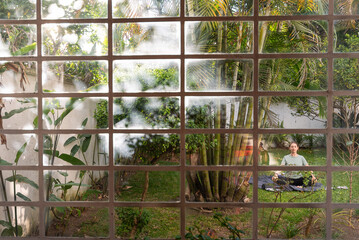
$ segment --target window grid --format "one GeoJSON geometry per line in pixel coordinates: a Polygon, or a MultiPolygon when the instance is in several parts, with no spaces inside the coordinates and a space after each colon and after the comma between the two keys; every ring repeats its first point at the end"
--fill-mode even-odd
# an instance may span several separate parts
{"type": "MultiPolygon", "coordinates": [[[[0,23],[9,24],[37,24],[37,57],[22,57],[0,58],[0,60],[25,61],[37,61],[38,93],[26,93],[0,94],[0,97],[36,97],[38,101],[38,116],[42,116],[42,100],[47,97],[93,97],[109,97],[109,125],[108,129],[85,130],[86,133],[109,133],[109,166],[43,166],[43,154],[39,154],[39,166],[2,166],[2,170],[36,170],[39,174],[39,202],[4,202],[3,204],[9,206],[32,206],[39,207],[40,212],[39,237],[51,239],[45,236],[45,206],[95,206],[108,207],[110,215],[109,239],[115,238],[114,208],[122,206],[171,207],[181,208],[181,234],[183,238],[185,231],[185,211],[187,207],[204,206],[212,207],[219,206],[243,206],[253,208],[253,230],[252,235],[255,240],[258,236],[258,209],[283,206],[300,208],[315,207],[326,209],[326,227],[327,239],[331,239],[331,216],[333,208],[359,208],[359,204],[345,204],[331,203],[332,172],[343,170],[359,171],[359,167],[332,166],[333,133],[357,133],[356,129],[336,129],[332,128],[333,116],[333,96],[359,96],[359,91],[333,91],[333,59],[343,57],[359,58],[359,53],[333,53],[333,26],[334,20],[343,19],[359,19],[359,16],[338,16],[333,14],[334,5],[333,0],[329,1],[329,15],[317,16],[258,16],[258,0],[254,0],[254,15],[243,17],[221,17],[220,20],[246,20],[254,22],[254,52],[249,54],[218,54],[214,55],[198,54],[185,54],[185,33],[184,24],[189,21],[219,20],[217,18],[205,17],[187,17],[184,10],[185,2],[181,1],[180,17],[167,18],[131,19],[113,19],[111,0],[108,5],[108,19],[41,20],[41,0],[37,0],[37,20],[0,20],[0,23]],[[258,138],[259,134],[282,133],[326,133],[327,153],[327,166],[312,166],[311,170],[321,170],[326,172],[327,184],[326,203],[262,203],[258,202],[257,184],[253,184],[253,203],[198,203],[185,201],[185,172],[189,170],[253,170],[254,183],[258,181],[258,172],[265,170],[283,170],[287,168],[277,167],[258,166],[258,138]],[[328,52],[315,54],[300,53],[296,54],[262,54],[258,52],[258,22],[264,20],[316,20],[323,19],[328,21],[328,52]],[[326,58],[328,62],[328,91],[301,92],[270,92],[258,90],[258,71],[259,59],[268,58],[326,58]],[[240,58],[253,59],[254,63],[253,91],[245,92],[185,92],[185,60],[194,58],[213,59],[240,58]],[[112,24],[126,22],[150,22],[172,21],[181,23],[181,55],[157,55],[113,56],[112,24]],[[327,97],[327,119],[328,125],[326,129],[259,129],[257,124],[258,120],[258,98],[262,96],[323,96],[327,97]],[[119,59],[180,59],[180,92],[172,93],[114,93],[112,84],[113,76],[113,61],[119,59]],[[252,129],[185,129],[185,99],[190,96],[252,96],[254,100],[254,124],[252,129]],[[144,97],[157,96],[179,96],[181,100],[181,124],[180,129],[170,130],[129,130],[113,128],[113,98],[122,96],[144,97]],[[253,166],[185,166],[185,135],[192,133],[253,133],[253,166]],[[113,160],[113,133],[175,133],[180,134],[181,161],[179,166],[115,166],[113,160]],[[108,56],[42,56],[41,26],[46,23],[108,23],[108,56]],[[42,62],[54,60],[108,60],[109,93],[61,93],[51,94],[42,92],[42,62]],[[180,203],[164,203],[114,202],[114,172],[118,170],[149,170],[154,171],[179,170],[181,179],[180,203]],[[70,170],[105,170],[109,172],[109,202],[45,202],[44,197],[44,177],[42,173],[47,170],[59,170],[57,169],[70,170]]],[[[83,130],[49,130],[43,129],[42,118],[39,118],[39,127],[35,130],[1,130],[3,134],[24,133],[34,133],[38,135],[39,153],[43,149],[43,135],[50,133],[83,133],[83,130]]],[[[298,167],[292,169],[305,169],[298,167]]]]}

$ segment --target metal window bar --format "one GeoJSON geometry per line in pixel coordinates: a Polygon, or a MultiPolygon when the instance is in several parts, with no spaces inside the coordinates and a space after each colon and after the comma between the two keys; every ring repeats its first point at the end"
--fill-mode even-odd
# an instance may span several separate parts
{"type": "MultiPolygon", "coordinates": [[[[115,207],[133,206],[156,207],[174,207],[180,209],[180,228],[182,239],[186,231],[185,226],[186,208],[202,206],[209,207],[231,206],[236,207],[248,207],[252,209],[253,240],[258,238],[258,209],[275,207],[326,208],[326,239],[331,239],[332,225],[332,212],[334,208],[359,208],[359,204],[340,204],[331,202],[332,192],[332,172],[342,170],[359,171],[359,167],[332,166],[333,133],[358,133],[357,129],[336,129],[332,128],[333,116],[333,96],[359,96],[359,91],[333,91],[333,59],[344,57],[359,58],[359,53],[337,53],[333,52],[334,20],[353,19],[359,19],[358,15],[346,16],[334,15],[334,0],[329,1],[329,15],[277,16],[258,16],[258,0],[253,1],[254,12],[253,16],[224,17],[191,17],[185,16],[185,0],[180,0],[180,17],[160,18],[112,19],[112,2],[108,1],[108,19],[75,19],[47,20],[41,19],[41,0],[37,0],[35,20],[0,20],[0,24],[36,24],[37,30],[37,56],[31,57],[0,57],[0,60],[23,61],[37,61],[38,93],[19,93],[7,94],[1,93],[0,97],[33,97],[38,99],[38,116],[42,116],[42,100],[47,97],[108,97],[109,106],[109,129],[75,130],[62,129],[58,130],[48,130],[43,128],[42,118],[39,118],[38,129],[32,130],[0,130],[5,134],[18,134],[33,133],[38,135],[39,152],[43,151],[43,135],[51,133],[105,133],[109,134],[109,166],[43,166],[43,154],[39,154],[39,166],[2,166],[1,170],[30,170],[38,172],[39,190],[39,202],[1,202],[5,206],[31,206],[39,208],[39,237],[28,239],[58,239],[45,235],[45,208],[52,206],[69,206],[88,207],[97,206],[109,208],[109,234],[108,239],[115,239],[115,207]],[[258,203],[258,192],[257,185],[253,183],[253,203],[206,203],[186,202],[185,195],[185,172],[192,170],[253,170],[254,183],[258,181],[258,171],[283,170],[288,169],[278,166],[269,167],[258,165],[258,135],[263,134],[277,134],[279,133],[317,133],[326,135],[327,155],[327,166],[311,166],[312,170],[326,172],[327,191],[325,203],[258,203]],[[327,53],[265,54],[258,52],[258,23],[264,20],[328,20],[328,49],[327,53]],[[305,92],[301,91],[281,92],[259,91],[258,78],[258,70],[259,60],[267,58],[326,58],[328,62],[328,89],[324,91],[317,91],[305,92]],[[245,54],[218,54],[214,55],[185,53],[185,31],[184,24],[189,21],[208,21],[206,20],[225,21],[241,20],[254,22],[254,46],[253,53],[245,54]],[[323,96],[328,98],[327,117],[328,126],[324,129],[258,129],[258,100],[260,96],[323,96]],[[113,61],[120,59],[180,59],[180,91],[169,93],[114,93],[112,84],[113,76],[113,61]],[[252,59],[254,63],[254,83],[253,91],[231,92],[185,92],[185,59],[228,59],[252,59]],[[251,96],[254,100],[254,124],[252,129],[185,129],[185,99],[191,96],[251,96]],[[112,34],[112,23],[140,22],[180,22],[180,55],[151,55],[117,56],[113,55],[112,34]],[[180,129],[170,130],[113,129],[113,98],[122,96],[140,97],[169,96],[180,97],[181,107],[180,111],[181,119],[180,129]],[[253,135],[253,166],[186,166],[185,135],[192,133],[249,133],[253,135]],[[180,166],[115,166],[113,158],[113,133],[175,133],[180,135],[180,166]],[[50,94],[42,91],[42,62],[57,60],[108,60],[109,93],[62,93],[50,94]],[[108,56],[42,56],[42,26],[46,23],[108,23],[108,56]],[[114,202],[114,172],[120,170],[149,170],[154,171],[178,171],[180,175],[181,193],[179,202],[163,202],[159,203],[149,202],[114,202]],[[109,202],[45,202],[44,197],[44,177],[42,173],[47,170],[103,170],[109,172],[109,202]]],[[[68,237],[65,239],[78,239],[68,237]]],[[[12,239],[5,236],[4,239],[12,239]]]]}

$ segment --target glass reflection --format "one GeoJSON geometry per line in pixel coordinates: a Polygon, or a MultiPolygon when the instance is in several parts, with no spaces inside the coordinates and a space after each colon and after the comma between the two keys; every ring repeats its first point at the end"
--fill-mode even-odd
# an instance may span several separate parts
{"type": "Polygon", "coordinates": [[[42,27],[43,37],[42,35],[43,44],[42,49],[43,55],[50,56],[66,56],[73,55],[92,56],[107,55],[107,24],[43,24],[42,27]]]}
{"type": "Polygon", "coordinates": [[[132,0],[113,0],[112,5],[113,3],[113,17],[126,18],[140,18],[163,17],[174,17],[179,16],[179,12],[180,2],[179,0],[169,0],[165,1],[157,0],[152,1],[132,0]]]}
{"type": "Polygon", "coordinates": [[[359,14],[359,7],[358,2],[354,1],[348,1],[338,0],[334,0],[334,13],[338,15],[352,15],[359,14]]]}
{"type": "Polygon", "coordinates": [[[261,59],[259,67],[259,82],[260,90],[271,91],[287,91],[310,90],[323,90],[327,89],[327,59],[307,59],[261,59]]]}
{"type": "Polygon", "coordinates": [[[214,91],[221,90],[244,91],[248,91],[252,90],[253,74],[253,62],[250,60],[186,60],[186,89],[192,91],[214,91]]]}
{"type": "Polygon", "coordinates": [[[154,54],[152,55],[167,54],[180,54],[180,26],[178,22],[142,22],[140,23],[121,23],[113,25],[113,31],[114,53],[121,55],[136,55],[143,54],[147,55],[154,54]]]}
{"type": "Polygon", "coordinates": [[[107,8],[108,0],[93,0],[89,1],[75,0],[42,0],[42,17],[46,19],[62,19],[85,18],[103,18],[107,17],[107,8]]]}
{"type": "Polygon", "coordinates": [[[39,207],[19,206],[6,206],[2,204],[1,207],[3,215],[2,214],[0,220],[2,223],[2,227],[1,225],[0,230],[2,233],[2,238],[15,238],[21,239],[21,237],[26,238],[39,238],[39,207]]]}
{"type": "Polygon", "coordinates": [[[347,239],[356,238],[357,234],[359,234],[359,230],[356,228],[358,223],[357,222],[357,215],[359,211],[359,209],[354,207],[352,208],[339,208],[333,209],[332,216],[331,215],[332,223],[332,239],[347,239]]]}
{"type": "Polygon", "coordinates": [[[69,92],[108,92],[108,65],[106,61],[69,61],[65,62],[43,62],[43,92],[60,92],[64,93],[69,92]]]}
{"type": "Polygon", "coordinates": [[[179,90],[179,61],[175,60],[128,60],[124,61],[114,61],[114,90],[121,92],[171,92],[179,90]]]}
{"type": "Polygon", "coordinates": [[[252,128],[253,122],[253,99],[250,97],[188,97],[186,100],[186,128],[228,128],[230,129],[235,128],[252,128]]]}
{"type": "Polygon", "coordinates": [[[275,1],[259,0],[259,14],[263,16],[274,15],[272,16],[283,15],[324,15],[328,14],[329,0],[323,0],[301,1],[298,0],[294,1],[275,1]]]}
{"type": "Polygon", "coordinates": [[[141,97],[137,98],[133,97],[125,97],[121,98],[114,98],[114,120],[115,128],[127,128],[150,129],[148,128],[157,129],[170,129],[179,128],[180,120],[180,103],[179,98],[160,97],[147,97],[149,98],[141,97]]]}
{"type": "Polygon", "coordinates": [[[179,151],[180,147],[179,136],[174,134],[114,134],[114,150],[115,164],[122,165],[178,165],[180,160],[179,157],[179,151]]]}
{"type": "Polygon", "coordinates": [[[214,22],[202,21],[200,22],[186,22],[185,31],[186,29],[186,53],[251,53],[253,50],[253,22],[214,22]]]}
{"type": "Polygon", "coordinates": [[[294,128],[317,128],[321,129],[326,128],[327,120],[326,122],[327,102],[326,97],[319,96],[317,97],[280,97],[271,96],[267,97],[259,97],[259,121],[258,123],[260,128],[283,128],[287,129],[294,128]]]}
{"type": "Polygon", "coordinates": [[[86,129],[103,128],[107,128],[108,124],[107,120],[108,116],[107,106],[108,100],[104,98],[98,98],[94,97],[88,98],[81,98],[77,97],[69,98],[62,97],[60,98],[43,98],[43,120],[44,128],[49,129],[86,129]]]}
{"type": "Polygon", "coordinates": [[[0,34],[1,32],[0,39],[1,39],[0,43],[1,55],[2,57],[21,56],[28,56],[28,55],[32,56],[36,55],[36,36],[37,32],[36,29],[36,25],[18,25],[14,24],[12,25],[0,25],[0,34]]]}
{"type": "Polygon", "coordinates": [[[226,166],[231,165],[253,165],[253,136],[246,134],[190,134],[186,136],[186,149],[187,165],[191,165],[195,166],[202,165],[206,166],[211,165],[222,165],[226,166]]]}
{"type": "Polygon", "coordinates": [[[272,22],[264,21],[260,22],[259,31],[260,38],[259,41],[259,52],[264,53],[305,53],[326,52],[328,43],[327,42],[328,22],[324,21],[274,21],[272,22]]]}
{"type": "Polygon", "coordinates": [[[0,93],[32,93],[37,92],[37,62],[14,62],[2,61],[0,64],[0,93]]]}

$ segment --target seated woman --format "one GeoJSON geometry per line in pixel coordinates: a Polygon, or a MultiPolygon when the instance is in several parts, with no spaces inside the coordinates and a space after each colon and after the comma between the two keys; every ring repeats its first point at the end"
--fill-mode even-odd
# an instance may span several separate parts
{"type": "MultiPolygon", "coordinates": [[[[273,181],[281,185],[289,184],[292,185],[300,187],[305,186],[310,186],[316,182],[316,179],[312,172],[310,177],[303,177],[301,173],[298,171],[294,171],[286,172],[285,176],[281,175],[279,170],[278,172],[277,170],[272,178],[273,181]]],[[[303,156],[298,154],[299,147],[297,143],[296,142],[292,142],[289,147],[289,149],[291,153],[283,157],[283,159],[281,163],[281,165],[292,166],[309,166],[309,165],[306,160],[303,156]]]]}

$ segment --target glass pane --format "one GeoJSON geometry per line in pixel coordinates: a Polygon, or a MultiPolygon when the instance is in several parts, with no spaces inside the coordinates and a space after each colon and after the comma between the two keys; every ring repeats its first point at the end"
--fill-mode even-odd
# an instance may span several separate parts
{"type": "Polygon", "coordinates": [[[357,228],[358,223],[357,221],[357,217],[359,213],[358,209],[351,208],[353,209],[345,208],[340,208],[338,209],[334,209],[332,213],[332,238],[330,239],[354,239],[358,237],[359,231],[357,228]]]}
{"type": "Polygon", "coordinates": [[[327,90],[327,59],[313,59],[305,58],[303,59],[261,59],[259,66],[259,84],[260,90],[271,91],[288,91],[311,90],[327,90]]]}
{"type": "Polygon", "coordinates": [[[43,24],[42,27],[43,37],[42,35],[43,44],[42,49],[43,55],[50,56],[66,56],[73,55],[88,56],[86,55],[92,56],[107,55],[108,46],[107,45],[107,24],[43,24]]]}
{"type": "Polygon", "coordinates": [[[36,0],[4,0],[6,1],[1,1],[0,6],[0,19],[34,19],[36,15],[36,0]]]}
{"type": "Polygon", "coordinates": [[[38,144],[38,140],[37,135],[31,134],[0,134],[1,139],[0,152],[0,165],[11,165],[15,166],[20,165],[25,165],[38,166],[38,150],[37,152],[38,144]]]}
{"type": "Polygon", "coordinates": [[[108,237],[109,233],[109,212],[107,208],[89,207],[46,207],[45,210],[45,230],[46,236],[59,237],[80,237],[85,238],[90,237],[91,238],[97,237],[99,238],[104,237],[108,237]]]}
{"type": "Polygon", "coordinates": [[[332,202],[335,203],[359,203],[359,172],[353,171],[337,171],[332,173],[332,185],[333,189],[332,192],[332,202]]]}
{"type": "Polygon", "coordinates": [[[297,143],[297,153],[305,158],[308,164],[309,165],[322,166],[327,164],[326,153],[326,136],[322,134],[284,134],[275,134],[259,135],[259,165],[274,165],[278,166],[282,164],[283,158],[287,155],[292,153],[290,147],[291,143],[297,143]]]}
{"type": "Polygon", "coordinates": [[[107,6],[108,0],[93,0],[89,1],[75,0],[42,0],[42,17],[46,19],[64,19],[83,18],[87,19],[92,18],[107,18],[107,6]]]}
{"type": "Polygon", "coordinates": [[[1,39],[0,43],[1,55],[2,57],[21,56],[35,56],[36,54],[36,25],[18,25],[12,24],[14,25],[0,25],[1,39]]]}
{"type": "Polygon", "coordinates": [[[3,113],[0,119],[2,122],[2,129],[33,129],[37,128],[37,118],[38,114],[37,109],[37,98],[0,98],[0,103],[1,109],[3,113]]]}
{"type": "Polygon", "coordinates": [[[359,31],[359,20],[342,20],[340,21],[334,21],[334,32],[335,30],[334,37],[335,48],[334,51],[337,52],[359,52],[359,45],[357,44],[359,37],[358,35],[359,31]]]}
{"type": "Polygon", "coordinates": [[[185,28],[186,32],[186,53],[251,53],[253,50],[253,22],[219,22],[199,21],[197,22],[186,22],[185,28]]]}
{"type": "Polygon", "coordinates": [[[180,54],[180,26],[179,22],[141,22],[139,23],[121,23],[113,25],[113,29],[114,53],[120,55],[138,55],[142,54],[145,55],[176,54],[180,54]]]}
{"type": "Polygon", "coordinates": [[[244,91],[248,91],[252,90],[253,74],[253,60],[186,60],[186,89],[190,91],[216,91],[221,90],[244,91]]]}
{"type": "Polygon", "coordinates": [[[192,234],[196,236],[200,235],[205,236],[204,235],[211,239],[252,239],[252,210],[249,208],[237,207],[239,208],[232,208],[226,207],[224,208],[211,208],[201,211],[200,209],[188,208],[186,210],[186,234],[192,234]],[[233,234],[234,231],[237,234],[233,234]]]}
{"type": "Polygon", "coordinates": [[[357,79],[358,74],[357,70],[359,69],[359,59],[357,58],[342,58],[338,59],[334,59],[334,89],[337,90],[359,90],[359,82],[357,79]]]}
{"type": "Polygon", "coordinates": [[[2,223],[0,226],[0,231],[3,235],[2,238],[6,238],[24,237],[25,239],[31,237],[39,237],[39,207],[11,206],[4,206],[2,203],[1,209],[2,213],[5,213],[0,215],[0,220],[2,223]],[[11,225],[11,227],[8,226],[11,225]]]}
{"type": "Polygon", "coordinates": [[[122,239],[136,239],[134,238],[143,239],[145,238],[166,239],[168,238],[173,239],[180,235],[180,213],[179,209],[175,208],[147,208],[125,207],[118,207],[114,209],[116,214],[115,217],[116,221],[115,226],[115,230],[116,236],[122,239]],[[133,221],[135,218],[138,223],[138,227],[133,227],[133,221]]]}
{"type": "Polygon", "coordinates": [[[160,97],[147,97],[149,98],[141,97],[137,98],[133,97],[125,97],[121,98],[114,98],[114,120],[115,128],[127,128],[150,129],[148,128],[157,129],[168,129],[179,128],[180,122],[180,103],[179,98],[160,97]]]}
{"type": "Polygon", "coordinates": [[[326,128],[327,120],[326,122],[327,102],[326,97],[318,96],[320,97],[279,97],[271,96],[267,97],[259,97],[259,128],[283,128],[288,129],[299,128],[317,128],[322,129],[326,128]]]}
{"type": "Polygon", "coordinates": [[[253,0],[228,1],[223,1],[219,0],[213,1],[196,1],[186,0],[186,15],[192,17],[208,17],[231,16],[248,16],[253,15],[253,0]]]}
{"type": "Polygon", "coordinates": [[[113,8],[113,17],[126,18],[140,18],[163,17],[175,17],[179,16],[180,0],[169,0],[165,1],[157,0],[153,1],[133,0],[113,0],[112,4],[113,8]]]}
{"type": "Polygon", "coordinates": [[[43,165],[57,165],[61,166],[70,164],[73,165],[82,165],[93,166],[108,165],[109,148],[108,144],[109,144],[108,134],[88,134],[84,133],[82,134],[67,134],[45,135],[43,137],[44,141],[43,142],[44,151],[43,160],[43,165]]]}
{"type": "Polygon", "coordinates": [[[338,15],[352,15],[359,14],[358,2],[354,1],[350,1],[334,0],[334,13],[338,15]]]}
{"type": "Polygon", "coordinates": [[[250,97],[188,97],[186,100],[186,128],[225,128],[229,129],[236,128],[252,128],[253,122],[253,99],[250,97]]]}
{"type": "Polygon", "coordinates": [[[359,126],[358,112],[359,104],[359,97],[345,96],[341,96],[339,97],[334,97],[333,102],[334,111],[333,116],[333,127],[336,128],[358,128],[359,126]]]}
{"type": "Polygon", "coordinates": [[[130,171],[117,171],[115,174],[115,181],[116,201],[132,201],[139,202],[147,201],[156,202],[160,201],[175,202],[179,201],[180,197],[180,173],[173,171],[136,171],[138,172],[130,171]]]}
{"type": "Polygon", "coordinates": [[[20,201],[24,202],[33,201],[39,201],[39,193],[38,188],[39,190],[38,179],[38,171],[27,171],[19,170],[13,171],[1,170],[1,174],[0,176],[2,184],[2,197],[5,198],[1,200],[10,201],[20,201]],[[16,183],[14,187],[14,182],[16,183]]]}
{"type": "Polygon", "coordinates": [[[259,44],[259,51],[262,53],[313,53],[326,52],[328,43],[327,42],[328,22],[324,21],[276,21],[270,22],[268,21],[264,22],[260,22],[259,33],[260,37],[259,44]]]}
{"type": "Polygon", "coordinates": [[[288,239],[326,239],[326,209],[318,208],[263,208],[258,210],[258,227],[259,225],[258,233],[261,238],[288,239]]]}
{"type": "Polygon", "coordinates": [[[179,135],[173,134],[114,134],[114,152],[115,164],[120,165],[179,165],[180,159],[179,155],[180,145],[180,140],[179,135]]]}
{"type": "Polygon", "coordinates": [[[259,1],[259,14],[262,16],[266,16],[271,15],[275,16],[282,15],[324,15],[328,14],[328,0],[319,0],[301,1],[295,0],[297,1],[293,1],[259,1]]]}
{"type": "Polygon", "coordinates": [[[43,75],[43,92],[62,92],[64,93],[69,92],[108,92],[108,65],[107,61],[74,61],[60,62],[44,62],[42,67],[43,75]]]}
{"type": "MultiPolygon", "coordinates": [[[[104,195],[107,195],[108,177],[108,172],[102,171],[83,170],[79,171],[75,170],[57,170],[51,171],[44,171],[45,199],[47,201],[56,201],[54,202],[63,201],[98,201],[104,198],[108,198],[104,195]]],[[[74,165],[80,165],[78,164],[71,164],[74,165]]]]}
{"type": "Polygon", "coordinates": [[[119,92],[168,92],[179,91],[179,60],[122,60],[120,61],[114,61],[114,91],[119,92]]]}
{"type": "Polygon", "coordinates": [[[186,136],[186,147],[187,165],[206,165],[204,166],[211,165],[253,165],[253,139],[252,135],[244,134],[190,134],[186,136]]]}
{"type": "Polygon", "coordinates": [[[359,134],[346,134],[342,133],[344,134],[334,134],[333,137],[333,165],[340,166],[355,166],[359,165],[359,134]]]}
{"type": "Polygon", "coordinates": [[[83,129],[106,128],[108,125],[107,99],[94,97],[88,98],[69,98],[60,97],[56,98],[43,98],[43,120],[44,128],[49,129],[83,129]]]}
{"type": "Polygon", "coordinates": [[[243,202],[247,203],[252,202],[253,188],[249,183],[252,176],[252,172],[246,171],[236,171],[198,171],[186,172],[186,197],[187,201],[196,202],[243,202]]]}
{"type": "Polygon", "coordinates": [[[14,62],[0,61],[0,93],[32,93],[37,92],[37,62],[14,62]]]}
{"type": "Polygon", "coordinates": [[[326,173],[324,172],[311,171],[309,166],[308,170],[294,171],[281,171],[277,170],[265,172],[260,172],[258,175],[258,200],[261,202],[271,202],[273,203],[282,202],[301,203],[326,202],[326,173]]]}

